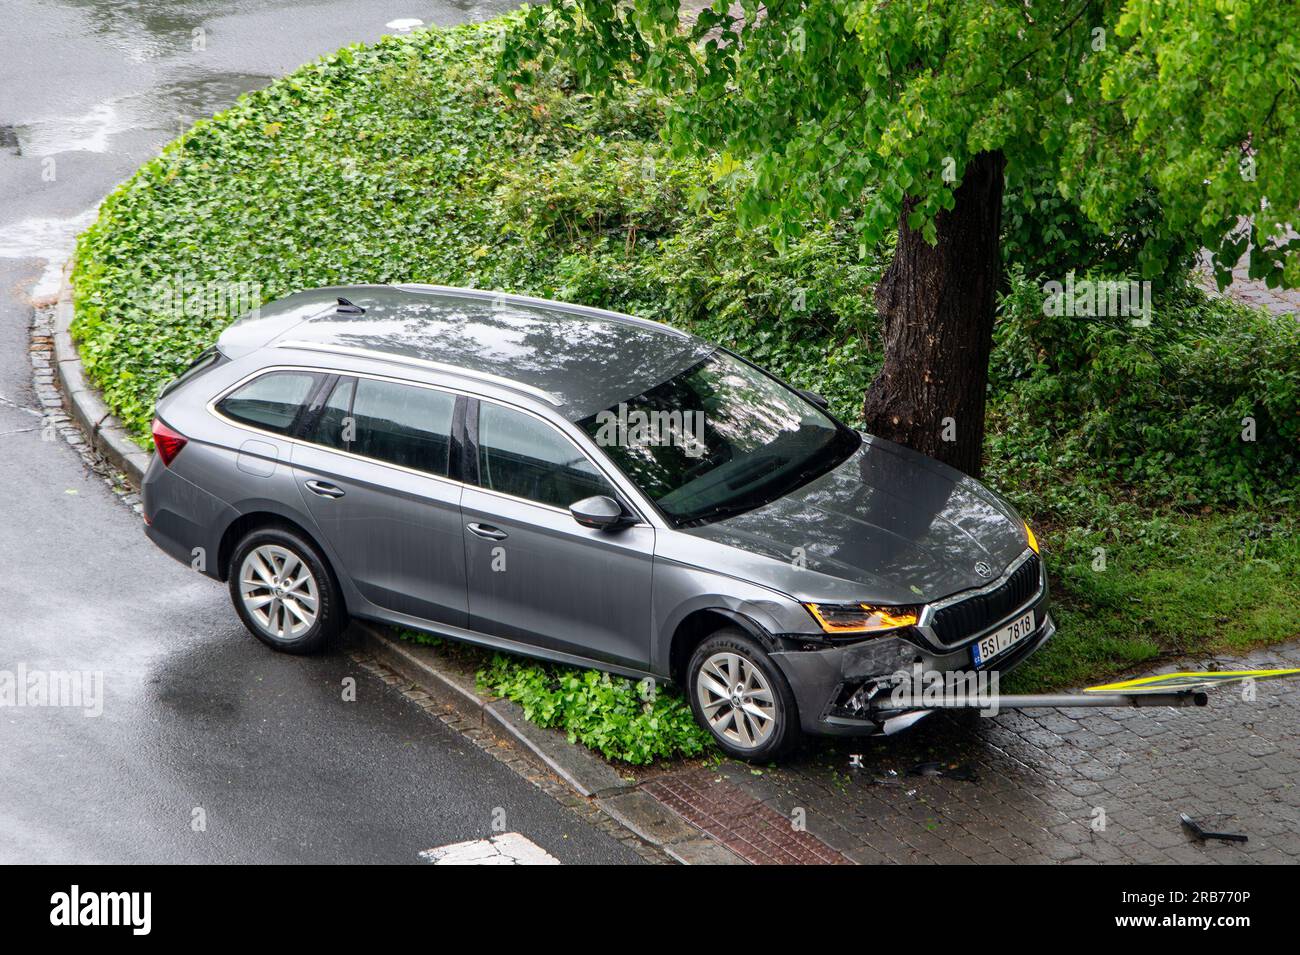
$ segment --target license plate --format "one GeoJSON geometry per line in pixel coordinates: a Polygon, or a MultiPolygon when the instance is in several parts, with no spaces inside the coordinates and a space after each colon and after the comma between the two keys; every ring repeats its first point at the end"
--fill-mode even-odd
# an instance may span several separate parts
{"type": "Polygon", "coordinates": [[[1028,637],[1035,629],[1035,613],[1030,611],[1019,618],[978,640],[972,647],[973,662],[977,668],[982,666],[1017,643],[1028,637]]]}

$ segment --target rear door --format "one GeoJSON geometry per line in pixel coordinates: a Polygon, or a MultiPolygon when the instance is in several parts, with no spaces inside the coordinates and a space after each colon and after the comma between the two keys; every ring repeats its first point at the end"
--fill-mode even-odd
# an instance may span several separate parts
{"type": "Polygon", "coordinates": [[[598,494],[621,497],[584,451],[554,425],[529,412],[486,400],[471,401],[468,415],[470,452],[466,467],[477,471],[477,488],[472,474],[467,474],[462,507],[471,628],[492,635],[639,669],[649,668],[651,595],[654,529],[645,523],[608,532],[579,526],[567,509],[573,502],[598,494]]]}
{"type": "Polygon", "coordinates": [[[445,390],[380,377],[338,376],[310,412],[293,451],[293,469],[307,509],[361,595],[380,608],[434,622],[464,627],[467,619],[466,583],[460,505],[462,485],[451,476],[453,422],[465,399],[445,390]]]}

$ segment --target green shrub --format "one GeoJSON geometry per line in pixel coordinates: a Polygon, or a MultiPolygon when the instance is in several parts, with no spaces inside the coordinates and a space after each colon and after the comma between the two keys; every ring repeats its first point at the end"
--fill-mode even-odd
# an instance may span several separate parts
{"type": "Polygon", "coordinates": [[[1015,269],[996,331],[991,373],[997,423],[988,446],[995,471],[1015,481],[1012,471],[1039,473],[1038,485],[1063,487],[1065,478],[1128,490],[1149,502],[1166,502],[1188,510],[1206,505],[1240,504],[1276,508],[1295,505],[1300,471],[1300,325],[1294,316],[1273,316],[1222,300],[1208,300],[1198,289],[1173,287],[1156,296],[1150,327],[1135,327],[1126,319],[1045,315],[1042,288],[1015,269]],[[1254,440],[1242,439],[1247,420],[1253,421],[1254,440]]]}
{"type": "Polygon", "coordinates": [[[480,686],[520,704],[527,719],[544,727],[556,727],[566,731],[571,742],[577,741],[611,759],[637,764],[649,764],[656,759],[698,755],[713,747],[710,737],[697,723],[683,696],[672,687],[654,686],[590,670],[582,670],[556,665],[524,662],[512,657],[496,653],[478,675],[480,686]]]}

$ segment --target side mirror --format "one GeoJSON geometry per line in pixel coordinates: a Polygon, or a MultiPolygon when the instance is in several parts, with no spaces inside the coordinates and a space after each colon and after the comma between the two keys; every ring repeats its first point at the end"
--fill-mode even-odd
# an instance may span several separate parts
{"type": "Polygon", "coordinates": [[[570,506],[570,512],[576,522],[585,527],[596,529],[612,529],[622,525],[627,519],[621,504],[610,496],[598,495],[578,501],[570,506]]]}
{"type": "Polygon", "coordinates": [[[799,394],[812,403],[823,409],[828,409],[829,405],[829,401],[824,397],[818,393],[809,390],[799,389],[799,394]]]}

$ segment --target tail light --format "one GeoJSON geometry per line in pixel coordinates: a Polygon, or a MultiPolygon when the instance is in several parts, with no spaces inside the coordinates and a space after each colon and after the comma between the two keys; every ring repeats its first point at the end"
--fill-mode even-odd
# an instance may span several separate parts
{"type": "Polygon", "coordinates": [[[170,466],[171,462],[187,443],[188,439],[162,422],[159,418],[155,417],[152,424],[152,435],[157,453],[165,466],[170,466]]]}

